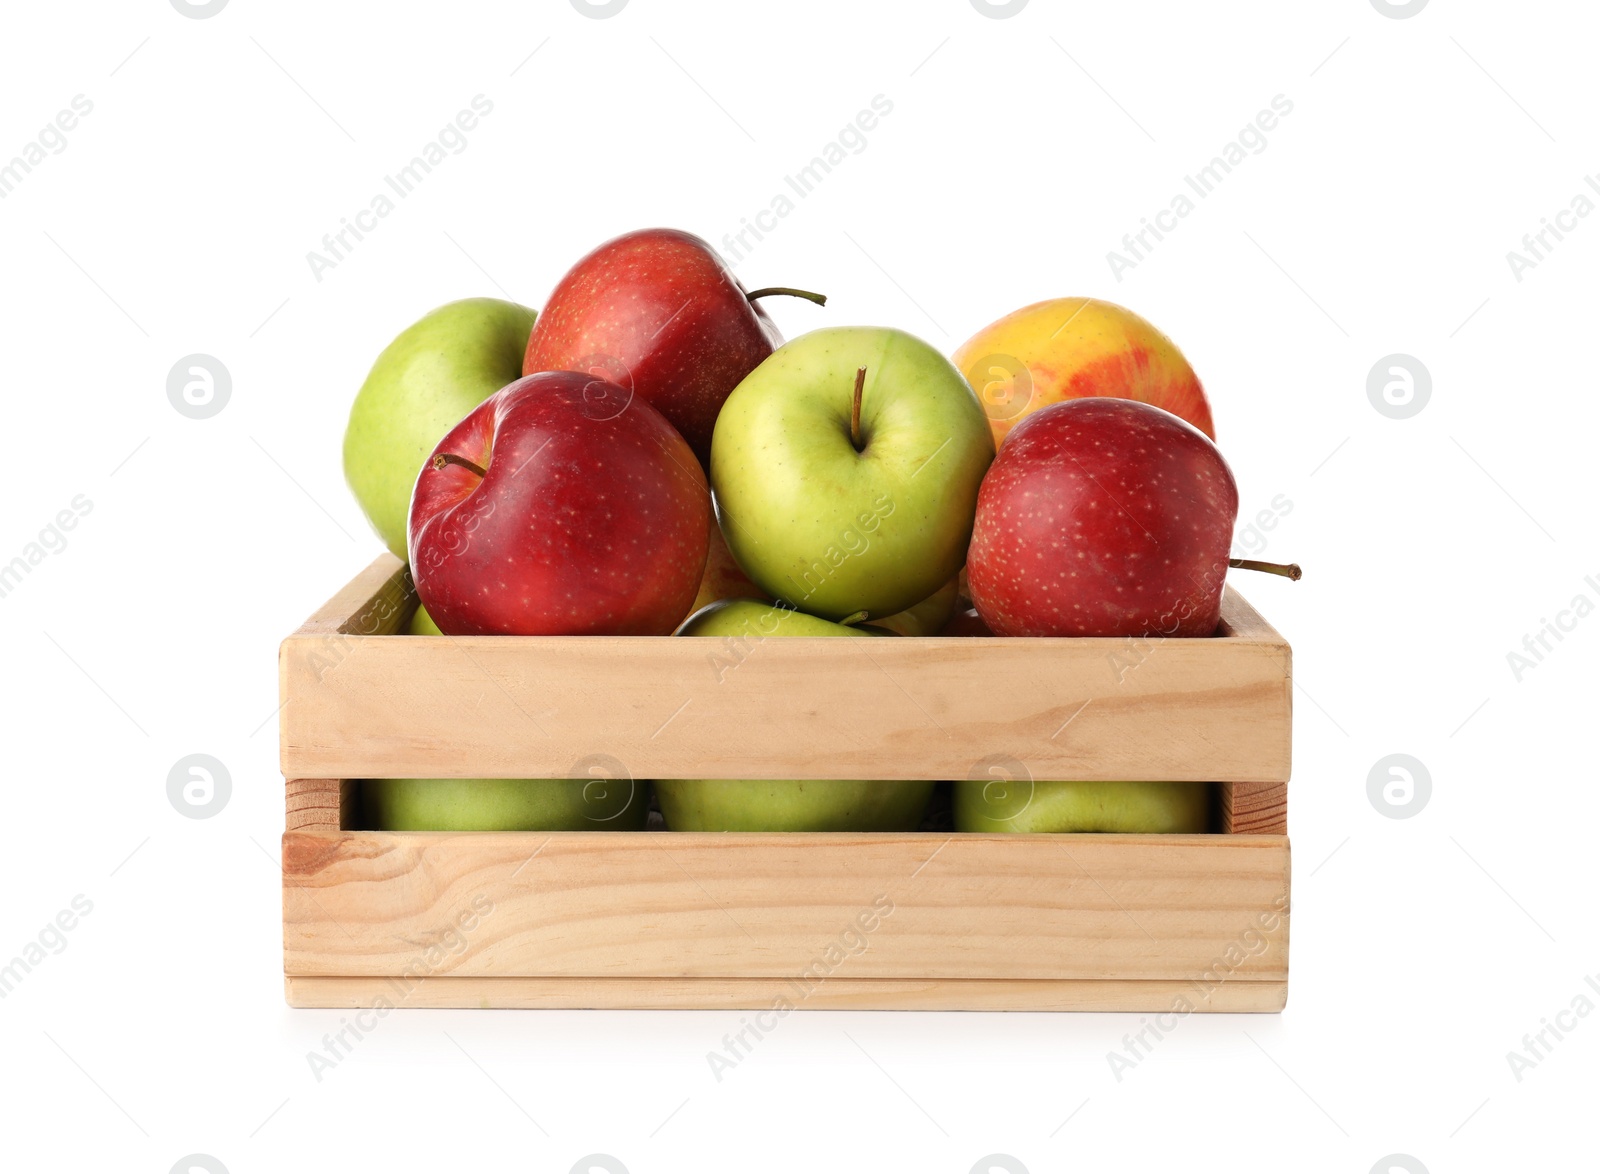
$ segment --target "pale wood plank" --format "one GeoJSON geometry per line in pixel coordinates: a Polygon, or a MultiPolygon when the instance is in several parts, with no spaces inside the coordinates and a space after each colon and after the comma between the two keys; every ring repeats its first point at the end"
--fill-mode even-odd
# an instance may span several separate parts
{"type": "Polygon", "coordinates": [[[1192,983],[1156,980],[880,980],[827,979],[801,1000],[786,979],[523,978],[429,978],[406,980],[372,977],[287,976],[285,997],[291,1006],[306,1008],[370,1008],[386,1004],[402,1009],[428,1008],[750,1010],[773,1009],[786,999],[796,1010],[846,1010],[1168,1012],[1188,1006],[1197,1012],[1277,1012],[1285,1006],[1287,987],[1283,981],[1232,980],[1209,988],[1192,983]]]}
{"type": "Polygon", "coordinates": [[[501,977],[788,978],[805,971],[877,904],[893,906],[863,938],[867,946],[832,969],[852,979],[1193,979],[1224,960],[1230,980],[1282,982],[1287,970],[1288,843],[1275,836],[945,836],[920,834],[752,835],[617,833],[367,833],[289,832],[283,837],[285,972],[292,975],[501,977]]]}
{"type": "Polygon", "coordinates": [[[902,638],[867,641],[772,639],[741,649],[711,638],[473,637],[430,639],[323,632],[341,608],[355,606],[342,628],[383,615],[386,623],[403,623],[403,567],[387,555],[366,573],[366,603],[353,586],[281,647],[281,757],[286,777],[565,777],[579,759],[598,752],[614,756],[638,778],[965,778],[981,760],[997,754],[1017,759],[1038,778],[1285,781],[1289,773],[1290,697],[1287,645],[1230,591],[1230,623],[1253,634],[1185,640],[902,638]]]}

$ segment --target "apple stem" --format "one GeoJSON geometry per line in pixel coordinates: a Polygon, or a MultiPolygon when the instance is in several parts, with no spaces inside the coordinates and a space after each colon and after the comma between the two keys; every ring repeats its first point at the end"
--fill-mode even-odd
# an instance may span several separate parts
{"type": "Polygon", "coordinates": [[[747,294],[748,300],[753,301],[769,295],[779,295],[797,297],[810,301],[820,306],[826,306],[826,295],[789,287],[765,287],[747,294]]]}
{"type": "Polygon", "coordinates": [[[464,468],[480,478],[486,477],[486,470],[471,460],[453,453],[446,452],[435,455],[431,462],[433,469],[442,469],[447,465],[456,465],[464,468]]]}
{"type": "Polygon", "coordinates": [[[1282,576],[1294,581],[1299,580],[1302,576],[1302,570],[1298,564],[1283,564],[1264,562],[1255,560],[1234,558],[1229,560],[1229,567],[1269,573],[1282,576]]]}
{"type": "Polygon", "coordinates": [[[852,404],[850,430],[852,444],[856,451],[860,452],[862,448],[860,433],[860,419],[864,384],[868,368],[864,367],[858,368],[855,379],[852,404]]]}

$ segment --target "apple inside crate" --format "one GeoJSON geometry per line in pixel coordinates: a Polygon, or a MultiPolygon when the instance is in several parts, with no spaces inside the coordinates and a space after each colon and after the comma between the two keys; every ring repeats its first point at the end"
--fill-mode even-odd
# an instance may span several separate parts
{"type": "Polygon", "coordinates": [[[1288,644],[1230,587],[1218,635],[1206,639],[794,638],[766,642],[730,669],[719,640],[663,637],[418,637],[399,635],[417,604],[406,567],[384,554],[281,645],[281,755],[288,796],[283,850],[284,956],[288,1002],[319,1007],[740,1008],[1280,1011],[1287,996],[1291,668],[1288,644]],[[1035,779],[1217,781],[1221,797],[1218,833],[1203,835],[1018,835],[957,833],[391,832],[356,830],[353,780],[378,777],[569,777],[575,764],[599,754],[621,761],[634,778],[809,778],[962,779],[999,754],[1023,763],[1035,779]]]}

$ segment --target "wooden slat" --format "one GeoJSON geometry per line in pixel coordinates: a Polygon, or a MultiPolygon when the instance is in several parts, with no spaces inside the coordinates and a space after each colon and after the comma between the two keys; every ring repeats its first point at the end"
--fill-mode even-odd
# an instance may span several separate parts
{"type": "MultiPolygon", "coordinates": [[[[1288,646],[1230,589],[1223,613],[1234,636],[1180,640],[937,638],[862,640],[770,639],[741,649],[713,639],[645,637],[465,637],[448,639],[353,635],[324,629],[362,593],[352,587],[281,647],[281,756],[285,777],[564,777],[589,754],[611,755],[637,778],[964,778],[993,755],[1016,759],[1036,778],[1285,781],[1289,773],[1290,693],[1288,646]]],[[[343,624],[402,613],[393,598],[403,568],[387,554],[364,577],[370,594],[343,624]]]]}
{"type": "Polygon", "coordinates": [[[1233,834],[1254,834],[1287,835],[1287,806],[1288,788],[1286,783],[1225,783],[1221,787],[1222,832],[1233,834]]]}
{"type": "Polygon", "coordinates": [[[674,1009],[921,1010],[1168,1012],[1189,1007],[1198,1012],[1277,1012],[1286,1005],[1286,982],[1231,980],[1215,985],[1167,981],[1067,980],[879,980],[828,979],[805,993],[783,979],[429,978],[402,980],[396,978],[287,976],[286,997],[291,1006],[310,1008],[368,1008],[386,1005],[401,1008],[620,1009],[674,1009]]]}
{"type": "Polygon", "coordinates": [[[285,970],[288,975],[621,978],[790,978],[813,966],[834,945],[858,935],[866,946],[826,972],[853,979],[1189,980],[1223,964],[1230,981],[1283,982],[1287,971],[1288,843],[1274,836],[1019,836],[898,834],[746,835],[679,833],[369,833],[289,832],[283,837],[285,970]],[[875,907],[893,909],[865,933],[875,907]]]}

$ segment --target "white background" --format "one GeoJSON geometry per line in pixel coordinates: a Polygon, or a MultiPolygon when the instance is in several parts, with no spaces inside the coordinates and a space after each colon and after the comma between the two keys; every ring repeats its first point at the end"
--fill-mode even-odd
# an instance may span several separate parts
{"type": "Polygon", "coordinates": [[[0,563],[16,556],[79,493],[93,503],[68,539],[4,599],[10,846],[0,859],[0,956],[20,952],[79,893],[94,909],[0,1004],[9,1167],[162,1171],[195,1152],[231,1170],[568,1169],[581,1154],[611,1153],[631,1171],[968,1170],[996,1151],[1028,1168],[1365,1171],[1397,1152],[1432,1170],[1504,1170],[1591,1135],[1600,1016],[1590,1018],[1518,1082],[1506,1058],[1600,973],[1594,894],[1593,664],[1600,619],[1586,619],[1519,683],[1506,656],[1600,574],[1592,526],[1596,216],[1516,280],[1505,255],[1583,189],[1596,157],[1592,5],[1435,2],[1411,19],[1385,18],[1366,0],[1308,3],[1029,4],[1011,19],[989,19],[964,0],[718,4],[636,0],[607,20],[555,0],[440,5],[236,0],[209,20],[141,2],[7,5],[0,76],[0,161],[19,150],[80,93],[94,109],[0,204],[7,428],[0,563]],[[1131,305],[1176,338],[1207,384],[1247,517],[1282,493],[1293,503],[1265,557],[1299,560],[1307,578],[1243,585],[1296,648],[1294,960],[1283,1016],[1190,1018],[1120,1082],[1106,1063],[1137,1016],[816,1013],[792,1017],[719,1084],[705,1061],[739,1014],[417,1013],[393,1017],[318,1083],[305,1058],[341,1017],[282,1004],[277,848],[284,814],[275,735],[276,643],[380,549],[341,480],[340,441],[350,400],[377,350],[428,307],[465,295],[508,295],[535,306],[582,251],[622,230],[664,223],[720,242],[880,93],[894,112],[737,267],[745,282],[824,289],[829,306],[772,305],[789,336],[823,324],[897,324],[948,350],[1001,313],[1044,297],[1087,293],[1131,305]],[[391,217],[318,282],[305,258],[480,92],[495,110],[391,217]],[[1294,111],[1146,260],[1116,280],[1105,257],[1280,93],[1294,111]],[[168,768],[200,751],[228,765],[234,793],[217,817],[185,819],[166,798],[168,768]],[[198,351],[227,365],[233,397],[213,419],[185,419],[166,399],[168,369],[198,351]],[[1373,363],[1401,351],[1426,364],[1433,398],[1410,420],[1380,415],[1365,392],[1373,363]],[[1368,770],[1396,751],[1427,764],[1433,796],[1413,819],[1386,818],[1368,799],[1368,770]]]}

